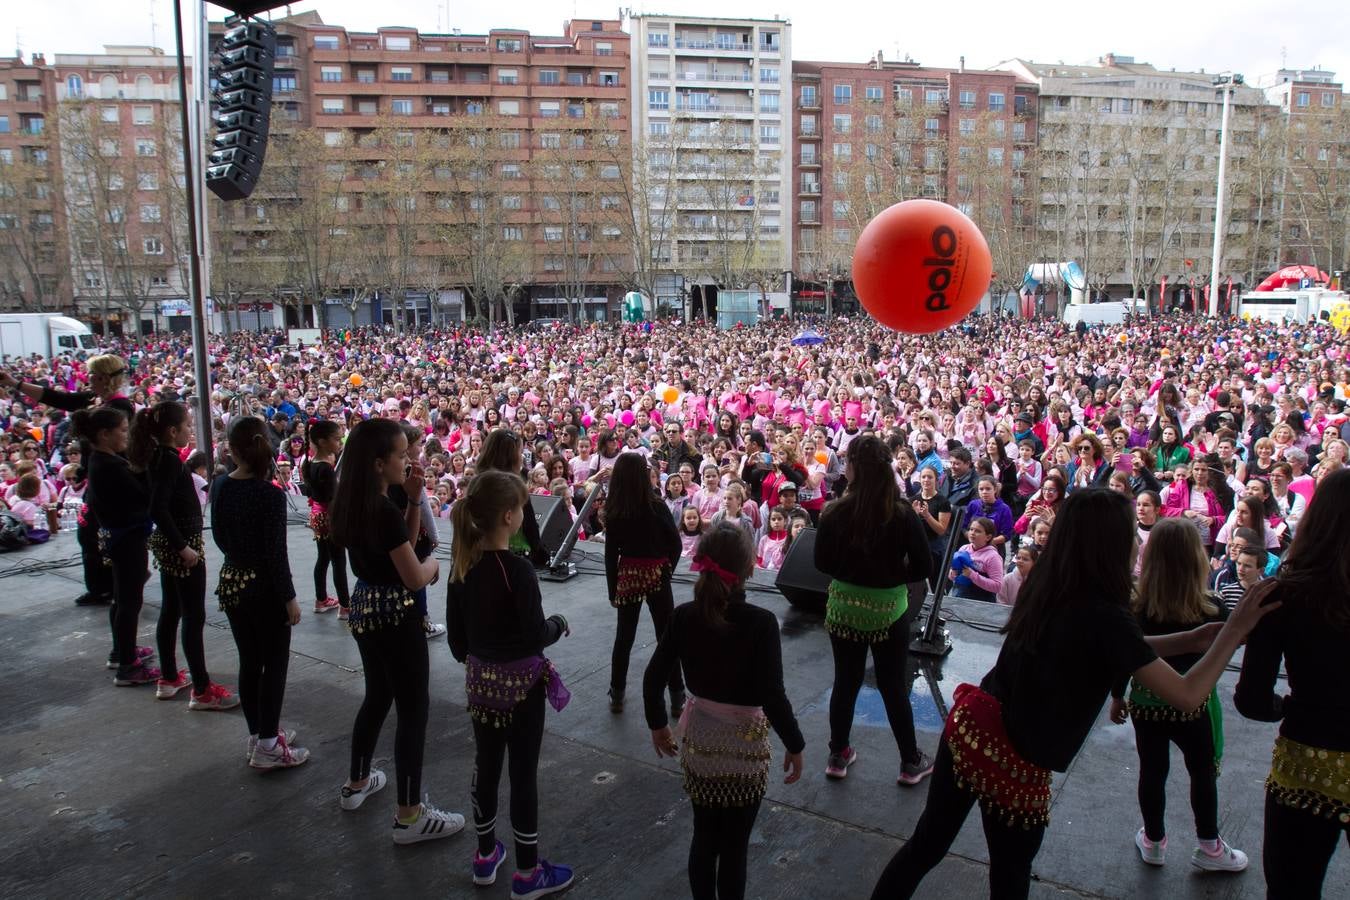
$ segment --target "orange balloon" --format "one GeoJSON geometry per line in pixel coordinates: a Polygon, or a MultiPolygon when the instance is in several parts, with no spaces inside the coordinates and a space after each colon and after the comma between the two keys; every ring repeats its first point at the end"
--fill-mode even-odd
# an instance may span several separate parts
{"type": "Polygon", "coordinates": [[[662,395],[663,401],[667,404],[674,404],[679,398],[679,393],[677,389],[673,387],[667,387],[662,395]]]}
{"type": "Polygon", "coordinates": [[[884,326],[907,333],[932,333],[954,325],[974,309],[991,285],[992,259],[986,240],[972,220],[952,206],[935,200],[915,199],[895,204],[875,216],[858,237],[852,263],[853,286],[866,311],[884,326]]]}
{"type": "Polygon", "coordinates": [[[819,451],[815,453],[814,457],[817,462],[821,464],[827,464],[829,459],[828,455],[824,451],[819,451]]]}
{"type": "Polygon", "coordinates": [[[358,373],[352,373],[348,379],[350,384],[355,387],[362,387],[364,380],[362,375],[358,373]]]}

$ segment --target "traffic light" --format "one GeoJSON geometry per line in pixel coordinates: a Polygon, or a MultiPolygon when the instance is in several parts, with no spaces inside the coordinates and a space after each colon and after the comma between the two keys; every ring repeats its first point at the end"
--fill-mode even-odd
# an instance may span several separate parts
{"type": "Polygon", "coordinates": [[[206,186],[224,201],[247,198],[256,186],[263,164],[268,133],[276,42],[275,30],[267,22],[235,20],[226,30],[219,47],[220,64],[216,78],[217,111],[215,116],[216,134],[206,168],[206,186]]]}

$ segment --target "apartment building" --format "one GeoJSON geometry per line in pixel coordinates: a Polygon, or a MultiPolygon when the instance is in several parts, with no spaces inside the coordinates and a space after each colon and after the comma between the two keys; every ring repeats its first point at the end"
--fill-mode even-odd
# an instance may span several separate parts
{"type": "Polygon", "coordinates": [[[635,196],[648,198],[638,255],[651,258],[655,274],[652,284],[639,285],[655,293],[658,304],[682,311],[693,296],[713,310],[717,288],[743,289],[768,281],[777,284],[791,267],[793,137],[789,123],[792,63],[790,22],[782,19],[752,19],[630,14],[635,196]]]}
{"type": "Polygon", "coordinates": [[[1276,258],[1280,264],[1309,264],[1331,273],[1350,268],[1350,148],[1350,108],[1346,108],[1344,88],[1334,72],[1317,69],[1284,69],[1257,81],[1284,131],[1286,169],[1280,192],[1280,219],[1276,258]]]}
{"type": "MultiPolygon", "coordinates": [[[[370,250],[374,222],[391,203],[391,178],[407,175],[394,205],[417,218],[405,236],[397,219],[385,216],[382,240],[398,246],[369,255],[364,272],[354,259],[314,280],[311,292],[323,290],[321,319],[330,325],[376,321],[440,321],[474,313],[464,295],[492,291],[481,275],[486,258],[504,273],[495,282],[516,318],[570,314],[603,319],[621,296],[624,245],[614,217],[629,157],[629,41],[617,20],[571,19],[560,36],[535,35],[516,29],[496,29],[484,35],[432,34],[398,26],[357,33],[323,21],[313,12],[279,21],[274,103],[295,103],[281,120],[273,119],[274,135],[312,129],[321,140],[327,168],[336,174],[331,200],[345,219],[327,228],[333,238],[363,233],[358,249],[370,250]]],[[[243,256],[277,254],[287,198],[274,166],[285,166],[284,153],[271,146],[258,193],[223,216],[234,239],[229,250],[243,256]]]]}
{"type": "Polygon", "coordinates": [[[802,310],[842,309],[854,301],[848,286],[849,265],[858,233],[879,211],[899,201],[923,196],[950,203],[975,219],[995,247],[1005,246],[1010,255],[1018,244],[1012,231],[1029,225],[1025,204],[1030,150],[1037,140],[1037,89],[1034,83],[1011,72],[927,67],[911,61],[885,61],[881,54],[864,63],[797,61],[792,64],[795,224],[793,246],[794,304],[802,310]]]}
{"type": "Polygon", "coordinates": [[[54,73],[41,54],[34,54],[27,63],[20,57],[0,58],[0,310],[68,310],[71,292],[60,187],[60,163],[54,140],[57,111],[54,73]]]}

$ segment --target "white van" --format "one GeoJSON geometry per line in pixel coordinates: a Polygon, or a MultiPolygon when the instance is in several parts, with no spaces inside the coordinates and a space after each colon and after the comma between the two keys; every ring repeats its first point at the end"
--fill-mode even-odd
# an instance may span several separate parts
{"type": "Polygon", "coordinates": [[[1087,304],[1070,304],[1064,307],[1062,317],[1063,322],[1072,327],[1077,325],[1080,321],[1090,325],[1118,325],[1123,323],[1127,314],[1132,315],[1142,314],[1145,310],[1145,301],[1134,298],[1121,301],[1109,301],[1087,304]]]}

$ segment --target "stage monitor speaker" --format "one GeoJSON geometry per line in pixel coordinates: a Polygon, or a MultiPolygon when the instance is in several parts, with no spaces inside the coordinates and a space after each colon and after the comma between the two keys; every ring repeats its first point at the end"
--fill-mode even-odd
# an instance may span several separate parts
{"type": "Polygon", "coordinates": [[[551,557],[558,550],[569,531],[573,521],[564,505],[564,499],[552,496],[530,495],[530,503],[538,525],[542,544],[551,557]]]}
{"type": "Polygon", "coordinates": [[[828,588],[831,578],[815,569],[813,558],[816,528],[806,528],[793,541],[784,559],[774,584],[792,606],[813,611],[824,612],[828,588]]]}

